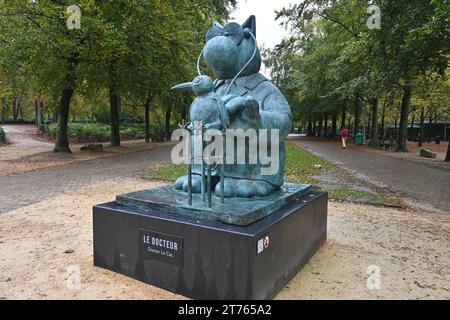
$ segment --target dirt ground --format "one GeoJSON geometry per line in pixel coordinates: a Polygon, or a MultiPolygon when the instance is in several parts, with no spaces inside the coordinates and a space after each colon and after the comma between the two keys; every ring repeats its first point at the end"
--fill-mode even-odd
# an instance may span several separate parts
{"type": "MultiPolygon", "coordinates": [[[[290,282],[286,288],[278,295],[278,299],[450,299],[449,285],[450,281],[450,215],[421,208],[403,210],[334,202],[330,202],[329,209],[328,242],[290,282]],[[378,266],[380,273],[380,290],[367,289],[368,270],[369,266],[378,266]]],[[[65,194],[4,214],[0,216],[0,299],[185,299],[180,296],[92,266],[92,205],[113,200],[117,194],[153,187],[160,183],[131,179],[118,181],[108,181],[65,194]],[[73,270],[79,270],[81,274],[80,288],[74,287],[71,282],[73,270]]]]}

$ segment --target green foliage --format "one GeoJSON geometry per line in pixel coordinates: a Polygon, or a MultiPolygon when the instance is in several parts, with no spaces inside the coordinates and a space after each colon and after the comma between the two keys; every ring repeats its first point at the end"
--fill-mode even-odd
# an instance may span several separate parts
{"type": "MultiPolygon", "coordinates": [[[[100,109],[99,111],[94,114],[94,117],[97,122],[104,124],[110,124],[111,122],[111,115],[108,109],[100,109]]],[[[120,123],[129,123],[131,119],[129,113],[125,112],[120,112],[120,123]]]]}
{"type": "Polygon", "coordinates": [[[105,124],[110,124],[111,122],[111,115],[109,111],[105,109],[100,109],[99,111],[94,114],[95,119],[100,123],[105,124]]]}
{"type": "MultiPolygon", "coordinates": [[[[109,90],[120,96],[123,107],[132,116],[122,119],[125,123],[136,119],[148,98],[153,102],[173,85],[191,79],[196,73],[195,64],[204,42],[205,33],[215,20],[224,21],[237,1],[217,0],[179,0],[175,1],[129,0],[100,1],[81,0],[76,3],[82,10],[81,30],[69,30],[66,25],[68,6],[75,4],[71,1],[10,1],[0,0],[0,98],[21,96],[25,93],[30,96],[43,98],[46,102],[46,117],[55,112],[64,88],[75,87],[70,113],[72,119],[94,120],[99,106],[109,106],[109,90]],[[75,72],[70,71],[71,66],[75,72]]],[[[182,99],[179,94],[169,93],[175,102],[182,99]]],[[[100,121],[107,123],[104,115],[100,121]]],[[[28,110],[34,110],[31,102],[28,110]]],[[[178,112],[178,108],[173,108],[173,112],[178,112]]]]}
{"type": "MultiPolygon", "coordinates": [[[[387,101],[386,112],[394,117],[404,86],[411,86],[415,91],[423,78],[431,77],[436,81],[447,81],[442,79],[448,64],[449,43],[448,28],[448,0],[423,1],[419,0],[382,0],[374,2],[381,8],[381,30],[371,30],[366,26],[368,2],[361,0],[328,1],[316,0],[306,0],[278,12],[278,17],[286,27],[292,30],[292,36],[274,49],[266,52],[266,64],[271,68],[272,76],[286,95],[293,109],[295,118],[305,121],[324,113],[335,114],[341,111],[344,99],[354,100],[356,94],[367,102],[373,97],[387,101]],[[440,79],[434,75],[441,75],[440,79]]],[[[446,102],[440,106],[448,105],[448,94],[446,94],[446,102]]],[[[363,110],[369,108],[363,105],[363,110]]]]}
{"type": "MultiPolygon", "coordinates": [[[[110,135],[110,125],[99,123],[69,123],[68,128],[70,137],[81,143],[100,141],[109,141],[110,135]]],[[[143,139],[145,136],[144,128],[142,125],[132,124],[125,124],[120,128],[120,133],[123,138],[143,139]]],[[[150,131],[152,139],[159,140],[164,139],[164,128],[157,124],[150,126],[150,131]]],[[[53,137],[56,137],[57,128],[57,124],[41,125],[41,131],[49,134],[53,137]]]]}
{"type": "Polygon", "coordinates": [[[145,135],[143,127],[125,127],[127,128],[122,128],[120,131],[121,135],[131,137],[142,139],[146,136],[145,135]]]}

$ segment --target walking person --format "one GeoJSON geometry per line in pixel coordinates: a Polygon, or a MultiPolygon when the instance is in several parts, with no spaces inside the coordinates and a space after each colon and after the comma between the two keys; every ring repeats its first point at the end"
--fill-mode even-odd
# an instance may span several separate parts
{"type": "Polygon", "coordinates": [[[340,136],[342,141],[342,145],[343,149],[346,149],[346,140],[347,140],[349,135],[349,131],[347,130],[345,126],[343,126],[340,132],[340,136]]]}

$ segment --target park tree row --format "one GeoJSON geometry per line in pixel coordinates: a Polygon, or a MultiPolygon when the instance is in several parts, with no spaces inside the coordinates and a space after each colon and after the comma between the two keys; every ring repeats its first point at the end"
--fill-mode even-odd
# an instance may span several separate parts
{"type": "Polygon", "coordinates": [[[319,134],[336,133],[337,127],[351,125],[352,132],[359,132],[363,125],[369,132],[371,146],[378,146],[385,135],[385,127],[389,123],[399,127],[395,145],[398,151],[406,151],[407,129],[409,122],[421,121],[420,140],[425,139],[424,120],[450,119],[449,103],[448,61],[450,46],[448,18],[448,2],[444,0],[423,1],[419,0],[380,0],[373,2],[376,6],[362,0],[346,0],[338,1],[306,0],[278,12],[278,17],[291,33],[291,37],[285,40],[274,49],[266,52],[266,63],[271,69],[273,78],[286,94],[293,109],[296,120],[307,126],[310,132],[317,126],[319,134]]]}
{"type": "Polygon", "coordinates": [[[181,0],[156,1],[152,0],[122,0],[108,1],[80,0],[75,7],[71,1],[0,1],[0,98],[2,105],[26,95],[35,97],[37,109],[41,110],[45,100],[56,102],[54,118],[58,124],[55,152],[70,152],[67,129],[70,115],[83,112],[83,102],[89,101],[108,100],[111,129],[111,145],[120,147],[120,112],[124,99],[130,105],[143,107],[147,141],[149,140],[150,112],[155,101],[167,106],[166,117],[169,121],[173,107],[179,105],[186,109],[188,97],[168,91],[172,85],[191,79],[196,74],[195,63],[204,42],[205,33],[215,20],[221,21],[226,19],[236,1],[201,0],[197,1],[181,0]]]}

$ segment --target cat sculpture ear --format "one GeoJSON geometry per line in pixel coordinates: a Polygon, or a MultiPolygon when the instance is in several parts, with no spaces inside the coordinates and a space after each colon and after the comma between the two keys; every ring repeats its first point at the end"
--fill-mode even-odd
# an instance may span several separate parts
{"type": "Polygon", "coordinates": [[[247,20],[242,26],[242,27],[244,30],[247,29],[256,37],[256,17],[253,15],[251,15],[247,20]]]}

